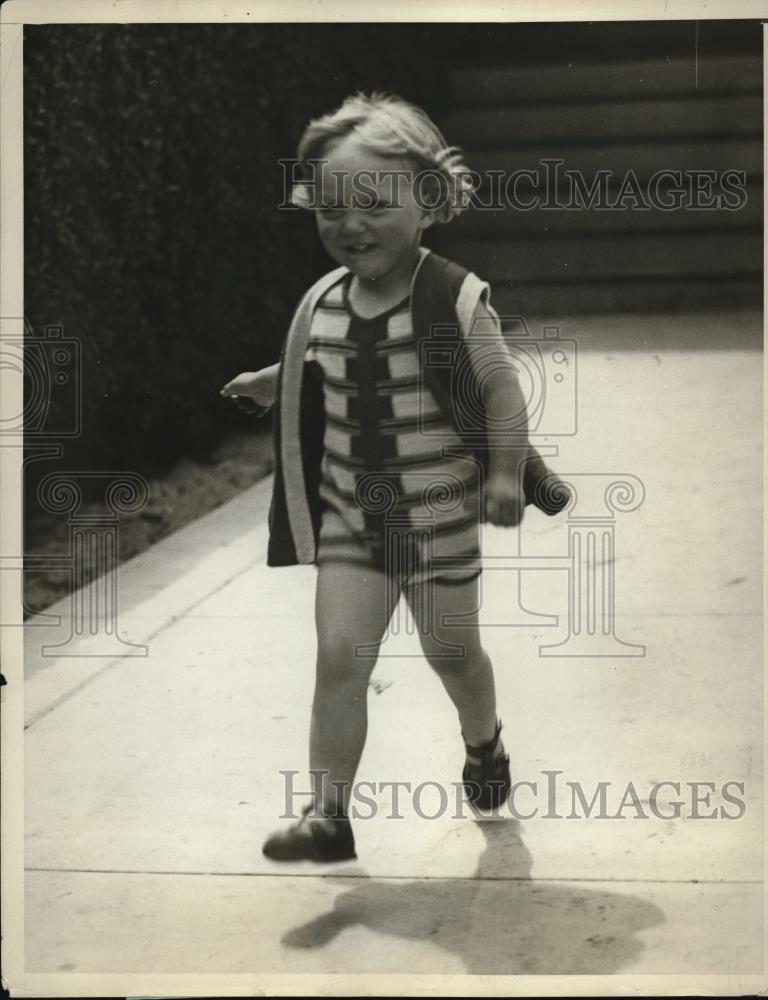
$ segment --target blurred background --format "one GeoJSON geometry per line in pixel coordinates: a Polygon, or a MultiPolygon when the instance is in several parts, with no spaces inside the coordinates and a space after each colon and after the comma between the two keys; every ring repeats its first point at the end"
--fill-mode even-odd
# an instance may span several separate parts
{"type": "MultiPolygon", "coordinates": [[[[278,210],[283,197],[282,159],[293,157],[304,125],[357,90],[386,89],[424,106],[476,171],[537,169],[544,158],[559,159],[590,182],[599,170],[609,170],[612,197],[630,170],[643,188],[658,170],[743,171],[747,198],[737,210],[583,209],[471,211],[450,226],[428,231],[430,245],[492,281],[496,307],[537,322],[562,323],[572,317],[760,311],[762,304],[762,28],[756,21],[569,24],[27,25],[24,30],[25,311],[34,342],[47,340],[52,325],[79,346],[79,374],[70,383],[83,405],[77,435],[65,436],[75,402],[65,391],[51,395],[43,418],[49,440],[62,430],[63,456],[54,462],[27,455],[25,551],[46,554],[66,546],[66,526],[37,504],[37,483],[50,470],[131,470],[150,480],[150,501],[120,529],[123,559],[229,497],[271,469],[269,422],[240,414],[217,394],[224,381],[277,360],[292,311],[303,290],[330,266],[307,212],[278,210]]],[[[27,604],[38,610],[66,590],[66,579],[38,569],[27,577],[27,604]]],[[[727,346],[761,347],[760,324],[730,324],[727,346]]],[[[609,346],[622,351],[647,346],[618,323],[609,346]]],[[[718,347],[696,340],[696,323],[679,324],[680,347],[718,347]]]]}

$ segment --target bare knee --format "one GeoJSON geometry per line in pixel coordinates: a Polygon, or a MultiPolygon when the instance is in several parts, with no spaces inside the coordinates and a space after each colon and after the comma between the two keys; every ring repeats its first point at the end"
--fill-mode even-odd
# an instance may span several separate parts
{"type": "Polygon", "coordinates": [[[443,631],[433,635],[421,635],[421,644],[424,655],[431,668],[440,674],[469,671],[486,666],[488,657],[481,644],[477,633],[460,629],[443,631]]]}
{"type": "Polygon", "coordinates": [[[318,680],[329,684],[340,685],[366,685],[375,664],[379,647],[378,643],[371,644],[361,643],[359,639],[343,631],[328,631],[318,635],[317,670],[318,680]]]}

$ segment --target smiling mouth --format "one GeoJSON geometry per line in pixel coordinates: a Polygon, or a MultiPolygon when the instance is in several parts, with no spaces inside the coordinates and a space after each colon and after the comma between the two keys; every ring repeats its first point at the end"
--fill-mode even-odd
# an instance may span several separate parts
{"type": "Polygon", "coordinates": [[[361,255],[369,252],[375,248],[375,244],[359,243],[361,244],[348,245],[344,247],[345,252],[354,255],[361,255]]]}

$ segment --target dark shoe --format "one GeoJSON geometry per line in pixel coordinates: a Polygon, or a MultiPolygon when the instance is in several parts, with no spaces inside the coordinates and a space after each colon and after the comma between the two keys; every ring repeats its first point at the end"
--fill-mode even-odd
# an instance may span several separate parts
{"type": "Polygon", "coordinates": [[[471,746],[465,742],[467,758],[462,774],[465,792],[470,804],[485,812],[498,808],[507,800],[511,789],[511,778],[508,753],[497,754],[497,750],[502,724],[498,722],[492,739],[486,743],[479,746],[471,746]]]}
{"type": "Polygon", "coordinates": [[[354,839],[350,823],[346,817],[332,818],[333,828],[329,830],[328,823],[317,818],[313,819],[308,816],[314,808],[311,804],[302,810],[303,815],[299,822],[287,829],[271,835],[263,845],[263,854],[272,860],[281,861],[311,860],[318,862],[337,862],[356,858],[354,839]]]}

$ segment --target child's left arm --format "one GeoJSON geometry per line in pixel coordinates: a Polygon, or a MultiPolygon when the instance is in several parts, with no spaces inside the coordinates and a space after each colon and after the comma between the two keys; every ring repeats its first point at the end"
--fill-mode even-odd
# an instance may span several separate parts
{"type": "Polygon", "coordinates": [[[488,476],[484,484],[485,517],[490,523],[503,526],[515,526],[521,521],[525,508],[525,499],[522,486],[522,464],[528,452],[528,421],[525,399],[519,383],[513,356],[504,340],[497,319],[480,300],[475,310],[471,328],[466,337],[467,349],[485,401],[488,426],[491,433],[488,476]]]}

